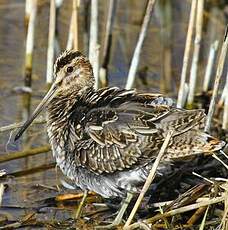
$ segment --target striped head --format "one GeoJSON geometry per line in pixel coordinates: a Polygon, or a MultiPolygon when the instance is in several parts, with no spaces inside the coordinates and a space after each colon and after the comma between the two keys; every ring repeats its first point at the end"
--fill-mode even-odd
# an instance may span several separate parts
{"type": "Polygon", "coordinates": [[[57,91],[62,94],[66,94],[74,92],[78,92],[84,88],[92,87],[94,84],[94,80],[92,67],[89,61],[83,54],[78,51],[73,51],[75,50],[68,51],[66,50],[58,57],[54,65],[54,83],[57,87],[57,91]]]}
{"type": "Polygon", "coordinates": [[[15,137],[15,140],[19,139],[20,137],[32,122],[45,107],[49,105],[53,98],[63,95],[68,97],[68,96],[80,94],[87,89],[94,86],[94,80],[92,67],[88,59],[78,51],[71,50],[73,51],[66,51],[61,54],[57,59],[54,66],[54,81],[51,87],[43,99],[37,107],[31,116],[24,124],[19,130],[15,137]]]}

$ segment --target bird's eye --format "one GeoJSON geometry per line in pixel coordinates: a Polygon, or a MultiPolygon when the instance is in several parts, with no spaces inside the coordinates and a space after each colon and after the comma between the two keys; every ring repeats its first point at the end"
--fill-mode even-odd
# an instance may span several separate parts
{"type": "Polygon", "coordinates": [[[73,72],[73,68],[74,67],[70,66],[68,67],[67,67],[66,71],[68,72],[66,73],[70,73],[73,72]]]}

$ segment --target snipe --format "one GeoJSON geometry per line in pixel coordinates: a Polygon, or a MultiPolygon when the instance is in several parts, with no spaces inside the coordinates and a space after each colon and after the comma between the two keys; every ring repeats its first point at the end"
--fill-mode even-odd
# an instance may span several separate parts
{"type": "MultiPolygon", "coordinates": [[[[199,125],[203,123],[205,115],[203,110],[187,110],[175,108],[173,101],[158,94],[140,93],[134,90],[125,90],[114,87],[95,90],[93,73],[91,65],[87,58],[77,51],[64,51],[56,61],[54,68],[54,83],[31,117],[19,131],[15,138],[17,140],[46,105],[48,110],[48,134],[53,153],[57,163],[65,175],[84,191],[91,190],[105,197],[126,197],[130,200],[131,194],[139,191],[139,187],[146,179],[165,137],[170,130],[174,130],[173,136],[158,169],[157,173],[163,175],[168,169],[168,165],[176,159],[202,153],[209,153],[221,149],[224,143],[200,130],[199,125]]],[[[126,202],[122,208],[112,226],[119,223],[127,206],[126,202]]]]}

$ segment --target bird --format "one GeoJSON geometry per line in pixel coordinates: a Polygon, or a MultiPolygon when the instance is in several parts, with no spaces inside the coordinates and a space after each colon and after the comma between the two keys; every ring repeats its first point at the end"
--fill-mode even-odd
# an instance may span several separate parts
{"type": "Polygon", "coordinates": [[[202,154],[209,154],[222,149],[225,143],[201,130],[205,119],[205,113],[203,109],[187,110],[176,107],[174,100],[161,94],[140,92],[135,89],[128,90],[115,87],[109,87],[98,89],[94,88],[95,81],[91,64],[87,57],[77,50],[65,50],[57,59],[54,65],[54,79],[51,87],[31,116],[17,132],[14,140],[18,139],[43,109],[47,107],[47,131],[54,158],[65,176],[70,179],[75,187],[79,187],[83,190],[86,198],[87,191],[93,191],[105,198],[119,197],[123,198],[124,202],[117,216],[109,228],[119,224],[128,205],[134,194],[140,192],[140,187],[145,181],[150,171],[168,132],[172,131],[171,139],[157,169],[157,175],[162,176],[169,170],[170,166],[175,160],[202,154]]]}

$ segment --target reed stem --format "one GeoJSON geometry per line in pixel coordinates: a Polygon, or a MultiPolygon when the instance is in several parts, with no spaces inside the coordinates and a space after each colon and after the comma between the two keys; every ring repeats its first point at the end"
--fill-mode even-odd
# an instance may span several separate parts
{"type": "Polygon", "coordinates": [[[204,80],[203,87],[203,91],[206,92],[208,91],[209,87],[209,85],[212,73],[215,60],[216,52],[218,48],[219,43],[217,39],[215,42],[211,44],[209,54],[208,60],[206,68],[204,80]]]}
{"type": "Polygon", "coordinates": [[[182,207],[166,212],[165,213],[156,215],[146,220],[146,223],[155,223],[153,222],[160,220],[158,219],[163,219],[172,216],[182,213],[190,211],[196,209],[206,206],[222,202],[226,199],[226,196],[224,195],[220,197],[210,198],[209,200],[200,202],[198,203],[191,204],[186,206],[182,207]]]}
{"type": "Polygon", "coordinates": [[[181,76],[180,86],[178,94],[177,105],[178,108],[182,108],[184,105],[183,99],[185,87],[187,73],[189,60],[190,55],[190,51],[192,40],[193,31],[194,27],[195,17],[196,12],[197,0],[192,0],[190,15],[189,20],[188,28],[185,46],[182,69],[181,76]]]}
{"type": "Polygon", "coordinates": [[[25,151],[14,152],[10,152],[0,156],[0,163],[12,160],[21,158],[34,155],[47,152],[51,150],[51,149],[49,145],[45,145],[43,146],[31,149],[23,150],[25,151]]]}
{"type": "Polygon", "coordinates": [[[131,223],[138,208],[142,201],[144,196],[152,182],[155,177],[157,168],[161,159],[163,156],[171,138],[173,133],[173,131],[169,131],[167,135],[159,152],[158,156],[157,156],[152,168],[146,180],[138,198],[127,220],[124,226],[124,229],[128,228],[128,227],[131,223]]]}
{"type": "MultiPolygon", "coordinates": [[[[0,127],[0,133],[3,132],[4,132],[16,129],[17,128],[19,128],[23,126],[24,122],[18,122],[20,123],[16,123],[0,127]]],[[[36,119],[36,121],[35,119],[31,125],[39,124],[43,124],[46,123],[46,119],[36,119]]]]}
{"type": "Polygon", "coordinates": [[[227,88],[228,87],[228,83],[226,79],[226,83],[223,89],[221,97],[219,101],[219,105],[221,105],[222,106],[224,102],[227,88]]]}
{"type": "Polygon", "coordinates": [[[146,34],[149,24],[153,7],[155,3],[155,0],[149,0],[147,5],[146,12],[144,17],[143,22],[140,33],[138,39],[131,62],[127,79],[127,82],[125,88],[127,89],[131,89],[133,86],[135,80],[136,72],[138,67],[140,55],[142,47],[146,34]]]}
{"type": "Polygon", "coordinates": [[[91,0],[91,12],[90,31],[89,50],[89,59],[93,68],[95,81],[95,86],[96,90],[98,88],[99,80],[99,58],[98,39],[98,0],[91,0]]]}
{"type": "Polygon", "coordinates": [[[196,83],[197,77],[198,66],[200,49],[201,42],[202,36],[203,18],[204,4],[204,0],[198,0],[197,5],[196,25],[196,33],[195,37],[194,46],[193,56],[191,68],[190,73],[189,88],[189,92],[187,102],[187,108],[190,108],[190,110],[193,106],[194,96],[196,83]]]}
{"type": "Polygon", "coordinates": [[[102,64],[100,70],[100,79],[101,87],[106,87],[108,84],[107,74],[108,70],[108,66],[110,59],[111,52],[112,38],[112,31],[114,22],[114,18],[116,10],[117,1],[115,0],[109,0],[109,6],[107,19],[105,31],[105,35],[103,48],[102,59],[102,64]]]}
{"type": "Polygon", "coordinates": [[[56,28],[55,30],[56,24],[56,9],[55,0],[50,0],[50,7],[49,24],[49,28],[48,43],[47,60],[46,80],[47,85],[48,84],[51,84],[53,80],[53,71],[54,53],[55,35],[56,28]]]}
{"type": "Polygon", "coordinates": [[[171,48],[171,42],[172,22],[172,14],[171,1],[167,0],[160,0],[159,2],[158,0],[159,17],[161,25],[161,29],[160,32],[162,49],[161,52],[162,59],[161,66],[161,68],[160,89],[161,93],[168,93],[172,91],[172,79],[171,75],[172,71],[172,64],[171,57],[172,59],[171,48]]]}
{"type": "Polygon", "coordinates": [[[211,100],[207,117],[205,128],[205,132],[209,132],[210,130],[212,119],[214,112],[215,108],[215,104],[218,93],[219,85],[223,71],[225,60],[226,55],[228,46],[228,38],[227,33],[228,27],[227,25],[224,39],[224,40],[219,58],[216,74],[215,82],[214,83],[213,92],[211,100]]]}
{"type": "Polygon", "coordinates": [[[73,42],[74,38],[73,29],[73,21],[74,17],[73,16],[73,11],[72,13],[70,23],[67,42],[66,49],[67,50],[72,50],[73,48],[73,42]]]}
{"type": "Polygon", "coordinates": [[[73,46],[75,50],[78,50],[78,9],[79,5],[78,0],[73,0],[73,10],[72,14],[73,22],[72,21],[73,27],[73,44],[74,44],[73,46]]]}
{"type": "Polygon", "coordinates": [[[25,26],[25,31],[27,35],[27,33],[28,25],[30,17],[31,10],[32,6],[32,1],[30,0],[26,0],[25,5],[25,22],[24,20],[25,26]]]}
{"type": "Polygon", "coordinates": [[[223,121],[222,128],[224,129],[228,129],[228,72],[227,70],[226,83],[224,89],[224,98],[225,100],[224,107],[223,121]]]}
{"type": "Polygon", "coordinates": [[[32,60],[34,45],[35,24],[36,19],[37,7],[37,0],[30,0],[32,1],[31,6],[31,12],[28,25],[28,29],[26,43],[26,48],[25,67],[25,76],[24,80],[25,82],[25,86],[30,87],[31,87],[32,80],[31,82],[32,68],[32,60]]]}

